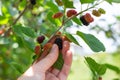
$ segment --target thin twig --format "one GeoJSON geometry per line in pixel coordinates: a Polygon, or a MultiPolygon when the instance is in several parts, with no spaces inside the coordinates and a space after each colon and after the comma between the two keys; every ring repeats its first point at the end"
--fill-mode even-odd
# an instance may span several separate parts
{"type": "MultiPolygon", "coordinates": [[[[12,25],[15,25],[17,22],[25,12],[30,5],[29,3],[28,5],[26,5],[24,9],[20,14],[15,20],[12,25]]],[[[9,35],[12,30],[11,26],[5,33],[4,37],[5,35],[5,37],[9,35]]]]}
{"type": "Polygon", "coordinates": [[[60,27],[53,33],[48,42],[53,38],[56,34],[64,25],[65,24],[73,18],[79,15],[88,10],[93,8],[98,5],[100,4],[97,4],[93,5],[93,6],[86,9],[82,11],[71,17],[66,19],[65,21],[64,19],[64,21],[60,27]]]}
{"type": "Polygon", "coordinates": [[[30,5],[29,3],[28,5],[26,5],[24,9],[16,19],[13,23],[12,25],[16,24],[17,22],[25,12],[30,5]]]}

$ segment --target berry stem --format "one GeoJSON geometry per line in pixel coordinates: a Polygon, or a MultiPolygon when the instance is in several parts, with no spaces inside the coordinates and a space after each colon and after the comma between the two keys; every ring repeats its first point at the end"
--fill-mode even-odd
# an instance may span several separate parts
{"type": "Polygon", "coordinates": [[[93,8],[103,2],[102,0],[100,3],[96,3],[96,4],[80,12],[73,16],[68,18],[65,20],[63,20],[62,24],[52,35],[48,41],[49,42],[56,34],[64,25],[65,24],[73,18],[79,15],[88,10],[93,8]]]}
{"type": "Polygon", "coordinates": [[[98,5],[100,4],[96,4],[94,5],[93,6],[86,9],[82,11],[71,17],[66,19],[64,23],[65,24],[66,23],[73,18],[79,15],[88,10],[93,8],[98,5]]]}
{"type": "Polygon", "coordinates": [[[30,5],[29,3],[28,5],[26,5],[24,9],[16,19],[13,23],[13,25],[17,23],[17,22],[25,12],[30,5]]]}

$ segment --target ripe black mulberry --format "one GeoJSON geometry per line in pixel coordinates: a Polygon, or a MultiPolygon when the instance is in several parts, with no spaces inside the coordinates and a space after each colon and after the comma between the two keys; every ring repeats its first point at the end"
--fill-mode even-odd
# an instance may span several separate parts
{"type": "Polygon", "coordinates": [[[54,42],[56,45],[57,43],[57,45],[60,51],[63,47],[63,42],[61,38],[56,38],[54,42]]]}
{"type": "Polygon", "coordinates": [[[88,26],[89,24],[90,23],[86,21],[84,16],[81,16],[80,19],[83,24],[83,25],[88,26]]]}

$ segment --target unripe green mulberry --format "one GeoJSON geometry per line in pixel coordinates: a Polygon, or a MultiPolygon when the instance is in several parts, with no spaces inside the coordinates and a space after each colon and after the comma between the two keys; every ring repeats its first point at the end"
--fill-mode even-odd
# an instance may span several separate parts
{"type": "Polygon", "coordinates": [[[94,16],[99,17],[101,16],[101,13],[97,10],[93,10],[92,13],[94,16]]]}
{"type": "Polygon", "coordinates": [[[100,8],[98,10],[101,14],[105,14],[106,12],[104,9],[100,8]]]}

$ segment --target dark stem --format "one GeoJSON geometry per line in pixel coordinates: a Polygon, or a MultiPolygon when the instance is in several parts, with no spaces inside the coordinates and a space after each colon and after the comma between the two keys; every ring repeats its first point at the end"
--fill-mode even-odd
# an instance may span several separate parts
{"type": "MultiPolygon", "coordinates": [[[[26,5],[24,9],[20,14],[15,20],[12,25],[15,25],[17,22],[25,12],[30,5],[29,3],[28,5],[26,5]]],[[[12,30],[11,26],[7,31],[6,31],[4,36],[7,37],[5,36],[9,36],[9,35],[12,30]]]]}
{"type": "Polygon", "coordinates": [[[30,5],[29,3],[28,5],[26,5],[24,9],[16,19],[13,23],[12,25],[16,24],[17,22],[25,12],[30,5]]]}

